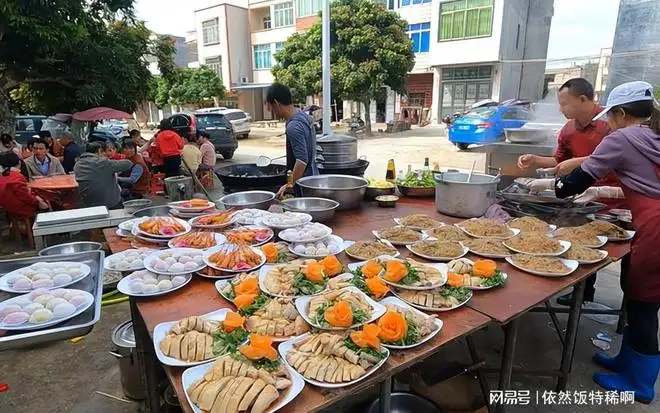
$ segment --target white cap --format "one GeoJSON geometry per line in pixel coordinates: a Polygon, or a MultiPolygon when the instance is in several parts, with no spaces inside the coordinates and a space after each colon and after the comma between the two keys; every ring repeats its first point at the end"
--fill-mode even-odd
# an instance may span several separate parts
{"type": "Polygon", "coordinates": [[[607,99],[606,106],[603,110],[594,117],[592,121],[600,119],[610,110],[614,107],[617,106],[629,103],[643,101],[654,101],[654,93],[652,84],[642,81],[632,81],[620,85],[612,89],[607,99]]]}

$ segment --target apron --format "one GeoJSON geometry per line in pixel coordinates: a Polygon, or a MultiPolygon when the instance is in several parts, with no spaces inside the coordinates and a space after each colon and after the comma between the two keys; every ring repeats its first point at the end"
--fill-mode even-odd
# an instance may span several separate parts
{"type": "Polygon", "coordinates": [[[660,199],[650,197],[635,191],[622,184],[625,197],[633,218],[632,225],[636,232],[631,244],[630,263],[626,284],[626,295],[632,299],[647,302],[660,302],[660,247],[660,203],[660,199]]]}

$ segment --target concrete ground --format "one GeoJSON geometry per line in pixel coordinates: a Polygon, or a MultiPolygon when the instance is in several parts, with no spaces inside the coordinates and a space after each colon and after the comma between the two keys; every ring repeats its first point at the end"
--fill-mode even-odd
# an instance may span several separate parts
{"type": "MultiPolygon", "coordinates": [[[[124,303],[103,308],[101,320],[90,334],[77,343],[62,341],[31,348],[0,352],[0,382],[9,385],[8,391],[0,393],[0,413],[35,413],[132,413],[141,411],[141,404],[125,400],[121,391],[118,361],[108,352],[112,350],[110,335],[115,327],[130,317],[128,305],[124,303]],[[106,393],[117,398],[102,395],[96,392],[106,393]]],[[[384,137],[359,140],[359,155],[366,155],[371,164],[367,172],[368,176],[384,177],[387,160],[394,157],[398,169],[406,169],[408,163],[420,168],[426,155],[440,166],[469,169],[474,159],[483,169],[483,155],[458,152],[447,140],[442,129],[427,127],[384,137]]],[[[557,367],[560,361],[560,344],[548,316],[543,314],[529,314],[524,316],[519,333],[515,359],[517,365],[536,369],[557,367]]],[[[591,362],[591,357],[596,350],[590,339],[599,331],[607,332],[614,338],[613,349],[619,349],[620,339],[613,327],[582,316],[573,367],[568,386],[570,391],[590,391],[599,389],[590,376],[599,369],[591,362]]],[[[259,128],[254,130],[256,137],[241,141],[233,163],[253,162],[255,157],[262,154],[273,156],[284,154],[284,140],[275,136],[282,132],[276,129],[259,128]]],[[[571,412],[614,412],[643,413],[660,411],[660,400],[649,406],[638,404],[623,406],[588,405],[584,406],[534,405],[523,407],[509,406],[509,412],[535,411],[540,413],[571,412]]],[[[494,325],[474,335],[478,350],[489,366],[498,367],[503,337],[502,330],[494,325]]],[[[601,272],[598,280],[596,301],[610,307],[618,308],[621,300],[618,277],[619,269],[616,264],[601,272]]],[[[512,387],[517,390],[541,391],[554,389],[554,380],[514,376],[512,387]]],[[[463,343],[443,347],[440,356],[468,361],[463,343]]],[[[5,253],[26,250],[4,234],[0,239],[0,249],[5,253]]],[[[497,375],[488,375],[491,388],[497,385],[497,375]]],[[[446,392],[441,398],[453,399],[457,397],[453,392],[446,392]]],[[[560,321],[565,324],[567,317],[559,315],[560,321]]],[[[655,390],[660,393],[660,382],[655,390]]],[[[228,163],[220,160],[219,165],[228,163]]]]}

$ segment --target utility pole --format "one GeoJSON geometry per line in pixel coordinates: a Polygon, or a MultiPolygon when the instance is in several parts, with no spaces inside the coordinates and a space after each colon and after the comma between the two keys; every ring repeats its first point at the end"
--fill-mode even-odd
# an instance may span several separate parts
{"type": "Polygon", "coordinates": [[[330,70],[330,0],[323,0],[322,9],[322,78],[323,110],[323,135],[329,135],[331,132],[331,93],[330,70]]]}

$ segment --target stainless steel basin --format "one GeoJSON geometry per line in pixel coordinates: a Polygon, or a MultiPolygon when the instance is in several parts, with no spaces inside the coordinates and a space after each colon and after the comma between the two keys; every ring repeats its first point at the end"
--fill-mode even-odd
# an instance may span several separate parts
{"type": "Polygon", "coordinates": [[[241,209],[245,209],[250,208],[266,210],[272,203],[275,198],[275,194],[273,192],[265,191],[244,191],[226,195],[219,199],[217,202],[223,204],[226,209],[232,208],[241,209]]]}
{"type": "Polygon", "coordinates": [[[315,176],[303,177],[295,183],[300,187],[303,197],[327,198],[339,202],[338,210],[354,209],[360,207],[362,199],[366,191],[368,185],[368,181],[361,177],[346,175],[321,175],[315,176]]]}
{"type": "Polygon", "coordinates": [[[141,209],[134,212],[132,216],[139,217],[146,217],[165,216],[163,217],[169,216],[170,208],[164,204],[159,206],[155,206],[141,209]]]}
{"type": "Polygon", "coordinates": [[[102,250],[102,244],[95,242],[91,242],[83,241],[81,242],[75,242],[60,244],[45,248],[39,251],[38,256],[60,255],[71,254],[82,252],[102,250]]]}
{"type": "Polygon", "coordinates": [[[333,218],[335,211],[339,206],[338,202],[330,199],[320,198],[294,198],[282,201],[281,204],[285,210],[295,212],[302,212],[311,215],[314,221],[319,222],[324,222],[333,218]]]}

